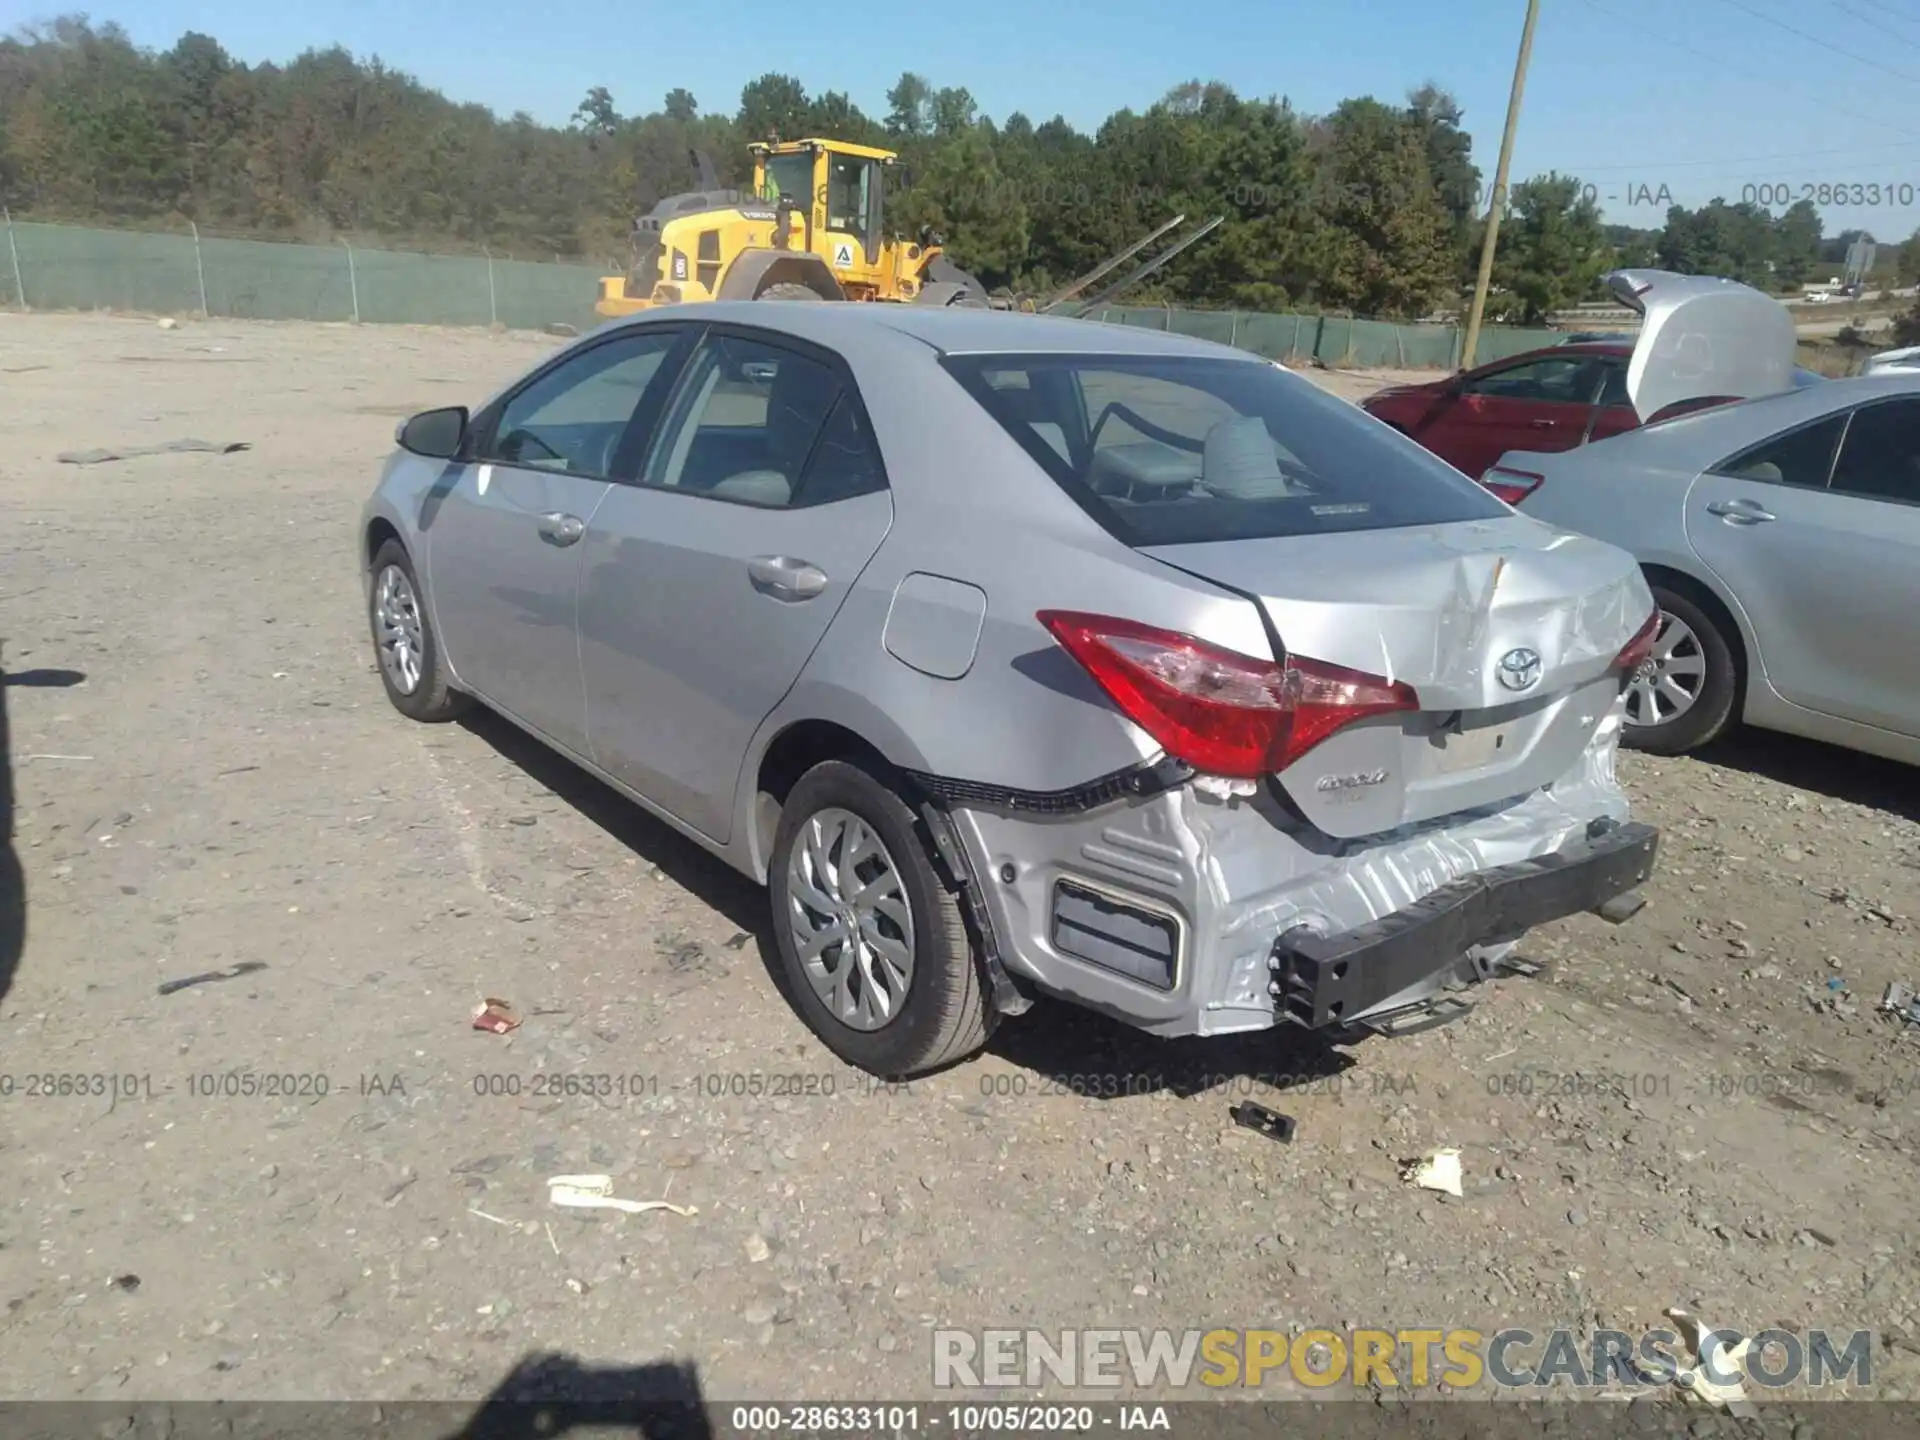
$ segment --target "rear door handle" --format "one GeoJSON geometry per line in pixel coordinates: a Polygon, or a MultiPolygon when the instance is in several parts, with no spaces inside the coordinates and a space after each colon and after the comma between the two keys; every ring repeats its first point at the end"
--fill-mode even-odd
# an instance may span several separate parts
{"type": "Polygon", "coordinates": [[[576,516],[559,512],[551,512],[542,516],[539,523],[539,531],[543,538],[559,546],[568,546],[578,541],[584,533],[585,523],[576,516]]]}
{"type": "Polygon", "coordinates": [[[756,556],[748,562],[749,575],[755,588],[784,600],[805,600],[820,594],[825,588],[828,578],[824,572],[807,562],[783,556],[756,556]]]}
{"type": "Polygon", "coordinates": [[[1761,523],[1778,518],[1756,502],[1742,497],[1731,500],[1710,502],[1706,507],[1709,513],[1734,523],[1761,523]]]}
{"type": "Polygon", "coordinates": [[[1543,418],[1536,418],[1528,422],[1530,428],[1539,429],[1553,429],[1557,422],[1551,419],[1543,418]]]}

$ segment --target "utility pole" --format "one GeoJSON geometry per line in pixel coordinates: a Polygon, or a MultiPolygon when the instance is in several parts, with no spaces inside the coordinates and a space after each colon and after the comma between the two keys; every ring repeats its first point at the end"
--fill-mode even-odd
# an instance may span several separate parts
{"type": "Polygon", "coordinates": [[[1473,365],[1490,282],[1500,218],[1505,205],[1510,162],[1534,31],[1539,9],[1539,0],[1529,0],[1515,69],[1479,264],[1478,274],[1462,351],[1461,369],[1470,369],[1473,365]]]}

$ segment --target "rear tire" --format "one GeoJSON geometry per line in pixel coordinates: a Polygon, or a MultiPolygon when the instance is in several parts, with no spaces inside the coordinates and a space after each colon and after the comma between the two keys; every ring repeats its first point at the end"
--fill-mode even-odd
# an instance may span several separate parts
{"type": "Polygon", "coordinates": [[[759,300],[821,302],[824,298],[808,286],[793,282],[781,282],[769,286],[754,297],[759,300]]]}
{"type": "Polygon", "coordinates": [[[769,888],[775,941],[792,1001],[812,1032],[841,1060],[886,1080],[902,1079],[962,1060],[984,1047],[997,1021],[958,899],[934,867],[921,823],[899,794],[862,766],[832,759],[810,768],[793,787],[782,809],[769,860],[769,888]]]}
{"type": "Polygon", "coordinates": [[[389,539],[379,548],[370,567],[368,616],[376,663],[389,700],[404,716],[427,724],[453,720],[471,707],[472,698],[452,688],[451,678],[426,611],[422,589],[407,551],[397,540],[389,539]]]}
{"type": "Polygon", "coordinates": [[[1720,737],[1732,723],[1741,683],[1740,666],[1733,646],[1720,621],[1688,596],[1656,584],[1651,589],[1662,618],[1654,655],[1629,682],[1627,719],[1621,737],[1625,746],[1655,755],[1676,756],[1697,749],[1720,737]]]}

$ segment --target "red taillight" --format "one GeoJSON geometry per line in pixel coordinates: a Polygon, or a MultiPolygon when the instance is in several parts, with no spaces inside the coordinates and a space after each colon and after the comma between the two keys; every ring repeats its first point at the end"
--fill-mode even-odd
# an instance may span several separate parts
{"type": "Polygon", "coordinates": [[[1496,465],[1488,470],[1481,478],[1480,484],[1508,505],[1517,506],[1539,488],[1545,478],[1542,474],[1511,469],[1496,465]]]}
{"type": "Polygon", "coordinates": [[[1245,779],[1283,770],[1337,730],[1369,716],[1420,708],[1416,692],[1407,684],[1292,655],[1282,665],[1215,647],[1192,636],[1107,616],[1048,610],[1036,616],[1124,712],[1173,755],[1206,774],[1245,779]]]}
{"type": "Polygon", "coordinates": [[[1661,616],[1657,608],[1648,619],[1617,655],[1613,663],[1613,669],[1629,675],[1650,657],[1659,632],[1661,616]]]}

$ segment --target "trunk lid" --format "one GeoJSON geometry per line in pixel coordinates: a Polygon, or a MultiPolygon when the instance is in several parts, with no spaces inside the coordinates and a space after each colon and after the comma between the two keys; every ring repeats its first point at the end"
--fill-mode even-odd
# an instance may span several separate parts
{"type": "Polygon", "coordinates": [[[1791,314],[1780,303],[1756,289],[1731,280],[1647,269],[1610,271],[1605,282],[1618,300],[1643,318],[1628,369],[1627,388],[1631,404],[1643,423],[1674,404],[1703,398],[1746,399],[1793,388],[1797,334],[1791,314]]]}
{"type": "Polygon", "coordinates": [[[1638,566],[1623,550],[1515,515],[1491,521],[1158,547],[1144,553],[1247,596],[1261,606],[1286,651],[1413,686],[1419,711],[1359,721],[1335,732],[1276,777],[1291,799],[1321,829],[1340,838],[1372,834],[1525,795],[1565,773],[1585,749],[1618,692],[1612,661],[1651,615],[1653,604],[1638,566]]]}

